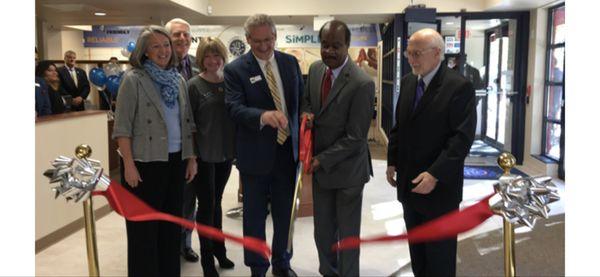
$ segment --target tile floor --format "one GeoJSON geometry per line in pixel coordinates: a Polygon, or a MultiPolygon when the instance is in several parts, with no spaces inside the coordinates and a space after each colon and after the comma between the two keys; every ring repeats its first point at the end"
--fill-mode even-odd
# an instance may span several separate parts
{"type": "MultiPolygon", "coordinates": [[[[401,205],[397,202],[395,190],[386,183],[385,178],[386,161],[373,159],[374,178],[365,186],[362,213],[362,236],[366,237],[383,234],[399,234],[405,231],[401,205]]],[[[35,258],[36,276],[87,276],[86,250],[83,229],[37,254],[35,258]]],[[[126,276],[126,238],[124,220],[114,212],[96,221],[100,273],[104,276],[126,276]]],[[[410,262],[407,242],[398,242],[364,246],[361,250],[360,270],[362,276],[387,276],[392,275],[411,276],[410,266],[405,266],[410,262]]],[[[317,254],[313,238],[313,217],[305,217],[297,219],[294,242],[295,247],[292,266],[300,276],[319,276],[317,254]]],[[[463,207],[470,205],[493,191],[493,180],[465,180],[463,207]]],[[[250,276],[250,270],[243,265],[243,252],[239,245],[227,242],[228,257],[236,263],[235,269],[229,270],[219,269],[222,276],[250,276]]],[[[239,206],[236,195],[237,191],[238,175],[237,171],[233,170],[223,198],[223,207],[225,211],[239,206]]],[[[502,227],[502,219],[498,216],[494,216],[478,227],[459,236],[459,240],[502,227]]],[[[223,217],[224,231],[242,236],[242,220],[223,217]]],[[[182,276],[200,276],[202,272],[200,263],[189,263],[182,260],[182,276]]],[[[553,215],[564,213],[564,199],[551,205],[553,215]]],[[[267,224],[267,238],[272,236],[272,228],[270,218],[267,224]]],[[[564,183],[557,181],[562,196],[564,196],[564,183]]],[[[196,237],[193,241],[193,248],[198,249],[198,241],[196,237]]],[[[491,163],[484,159],[474,164],[491,163]]],[[[74,204],[74,209],[80,209],[79,205],[74,204]]]]}

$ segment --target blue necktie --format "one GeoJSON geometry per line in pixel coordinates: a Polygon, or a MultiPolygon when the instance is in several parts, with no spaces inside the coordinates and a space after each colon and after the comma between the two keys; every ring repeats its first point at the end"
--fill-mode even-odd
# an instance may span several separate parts
{"type": "Polygon", "coordinates": [[[418,85],[416,91],[415,99],[413,107],[413,111],[415,111],[417,106],[421,99],[424,93],[425,89],[425,84],[422,78],[420,79],[419,80],[418,85]]]}

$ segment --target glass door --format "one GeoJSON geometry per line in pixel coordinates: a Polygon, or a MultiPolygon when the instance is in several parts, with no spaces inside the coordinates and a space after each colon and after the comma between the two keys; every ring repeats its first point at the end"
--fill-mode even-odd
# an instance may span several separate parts
{"type": "Polygon", "coordinates": [[[476,143],[481,153],[475,153],[481,155],[496,155],[501,151],[511,151],[512,133],[512,113],[514,102],[517,94],[513,86],[514,82],[516,27],[516,19],[480,19],[478,20],[466,20],[465,29],[465,39],[464,55],[461,65],[461,71],[466,78],[471,80],[476,90],[478,119],[476,134],[476,143]]]}

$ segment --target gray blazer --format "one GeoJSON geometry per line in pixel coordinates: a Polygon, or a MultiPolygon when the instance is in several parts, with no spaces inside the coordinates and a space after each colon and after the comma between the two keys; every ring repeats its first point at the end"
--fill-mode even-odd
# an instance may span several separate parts
{"type": "MultiPolygon", "coordinates": [[[[160,161],[168,161],[168,153],[167,128],[161,98],[149,74],[143,70],[134,68],[125,73],[121,82],[117,99],[114,128],[112,138],[129,137],[132,141],[132,152],[134,160],[143,162],[160,161]]],[[[185,79],[181,76],[179,84],[179,99],[182,147],[182,158],[185,159],[195,155],[194,151],[192,134],[195,130],[195,126],[191,112],[185,79]]]]}
{"type": "Polygon", "coordinates": [[[374,84],[372,78],[362,71],[352,60],[348,58],[348,61],[334,82],[327,99],[324,108],[321,102],[321,90],[322,82],[327,66],[321,61],[317,61],[310,66],[301,108],[301,112],[309,112],[315,115],[313,130],[313,156],[320,161],[321,169],[315,171],[313,177],[316,182],[324,188],[344,188],[366,184],[372,174],[372,169],[367,141],[370,124],[373,116],[374,94],[374,84]]]}

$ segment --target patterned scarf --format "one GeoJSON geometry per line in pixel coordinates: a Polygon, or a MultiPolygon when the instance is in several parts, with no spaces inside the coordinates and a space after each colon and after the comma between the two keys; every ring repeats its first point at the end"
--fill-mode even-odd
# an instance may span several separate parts
{"type": "Polygon", "coordinates": [[[168,108],[173,108],[178,98],[179,91],[178,84],[179,78],[179,74],[175,68],[163,69],[158,66],[150,60],[146,60],[143,65],[145,69],[149,74],[151,78],[160,89],[160,94],[163,101],[168,108]]]}

